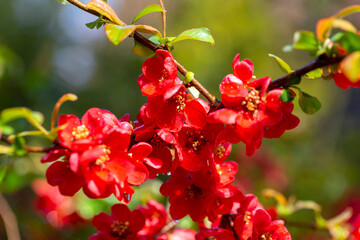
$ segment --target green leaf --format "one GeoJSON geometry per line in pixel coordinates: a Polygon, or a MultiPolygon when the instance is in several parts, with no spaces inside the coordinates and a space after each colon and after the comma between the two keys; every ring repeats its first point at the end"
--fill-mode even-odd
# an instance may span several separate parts
{"type": "Polygon", "coordinates": [[[360,5],[352,5],[354,6],[350,6],[343,9],[338,12],[335,16],[335,17],[339,18],[344,17],[348,15],[353,13],[360,12],[360,5]]]}
{"type": "Polygon", "coordinates": [[[0,154],[4,154],[8,155],[12,154],[14,150],[12,150],[14,149],[8,146],[0,145],[0,154]]]}
{"type": "Polygon", "coordinates": [[[319,68],[317,69],[316,69],[312,71],[305,74],[304,77],[310,79],[314,79],[322,77],[323,71],[323,69],[319,68]]]}
{"type": "Polygon", "coordinates": [[[31,111],[30,109],[22,107],[16,107],[12,108],[4,109],[0,114],[0,120],[2,124],[5,124],[14,120],[21,118],[26,118],[29,122],[29,118],[32,121],[37,123],[38,124],[42,124],[44,120],[44,117],[42,113],[34,111],[31,111]]]}
{"type": "Polygon", "coordinates": [[[135,45],[134,46],[132,49],[133,53],[137,55],[142,57],[146,57],[150,56],[154,54],[154,52],[142,44],[140,43],[136,40],[134,40],[135,45]]]}
{"type": "Polygon", "coordinates": [[[151,4],[153,5],[150,5],[145,8],[138,14],[137,14],[131,23],[132,24],[136,22],[142,17],[150,13],[159,12],[165,12],[160,5],[156,4],[151,4]]]}
{"type": "Polygon", "coordinates": [[[106,16],[110,21],[122,26],[123,26],[127,25],[119,19],[115,12],[105,1],[99,0],[90,0],[92,1],[88,2],[86,6],[87,8],[95,11],[102,15],[106,16]]]}
{"type": "Polygon", "coordinates": [[[275,58],[275,59],[279,65],[282,71],[287,74],[292,72],[291,68],[290,67],[285,61],[278,57],[272,54],[269,54],[267,55],[273,58],[275,58]]]}
{"type": "Polygon", "coordinates": [[[293,101],[295,97],[291,90],[289,89],[284,89],[283,88],[282,93],[279,98],[282,102],[291,102],[293,101]]]}
{"type": "Polygon", "coordinates": [[[319,46],[319,42],[316,36],[313,32],[307,31],[301,30],[303,31],[296,31],[294,35],[293,48],[301,50],[311,51],[318,50],[319,46]]]}
{"type": "Polygon", "coordinates": [[[211,43],[209,44],[214,45],[215,42],[213,38],[209,29],[207,28],[194,28],[185,31],[181,33],[172,41],[173,43],[185,40],[196,40],[211,43]]]}
{"type": "Polygon", "coordinates": [[[5,135],[10,135],[14,133],[15,132],[13,127],[6,125],[0,125],[0,133],[7,134],[5,135]]]}
{"type": "Polygon", "coordinates": [[[307,114],[313,114],[316,112],[321,109],[321,104],[317,98],[306,93],[299,89],[299,104],[302,110],[307,114]]]}
{"type": "Polygon", "coordinates": [[[126,38],[134,32],[136,28],[136,26],[134,25],[121,26],[113,24],[107,24],[105,28],[106,35],[107,35],[109,39],[114,45],[118,45],[119,44],[126,38]]]}
{"type": "Polygon", "coordinates": [[[301,81],[301,77],[296,75],[294,75],[289,77],[288,76],[287,82],[287,86],[290,86],[299,84],[301,81]]]}
{"type": "Polygon", "coordinates": [[[343,32],[345,33],[341,33],[334,35],[334,37],[332,39],[337,42],[345,49],[350,52],[359,51],[360,51],[360,37],[358,34],[350,32],[343,32]]]}
{"type": "Polygon", "coordinates": [[[10,158],[6,157],[0,164],[0,182],[1,184],[4,180],[6,176],[7,171],[9,166],[10,158]]]}
{"type": "Polygon", "coordinates": [[[25,139],[22,137],[20,137],[16,136],[14,140],[14,144],[12,145],[14,153],[18,156],[24,156],[26,154],[26,150],[24,149],[25,143],[25,139]]]}
{"type": "Polygon", "coordinates": [[[57,0],[58,2],[65,5],[65,4],[69,4],[70,3],[66,0],[57,0]]]}

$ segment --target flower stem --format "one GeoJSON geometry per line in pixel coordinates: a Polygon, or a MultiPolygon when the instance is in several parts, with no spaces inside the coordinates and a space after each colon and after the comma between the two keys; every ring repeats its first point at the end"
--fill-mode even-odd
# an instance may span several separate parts
{"type": "Polygon", "coordinates": [[[163,0],[160,0],[160,4],[161,8],[165,11],[163,13],[162,11],[162,15],[163,31],[163,37],[166,38],[166,10],[164,5],[163,0]]]}

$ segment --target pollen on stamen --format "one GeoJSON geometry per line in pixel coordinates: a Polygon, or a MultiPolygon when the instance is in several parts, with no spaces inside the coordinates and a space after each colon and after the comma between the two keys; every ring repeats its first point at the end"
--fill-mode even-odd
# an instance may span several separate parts
{"type": "Polygon", "coordinates": [[[128,229],[129,223],[130,222],[123,222],[115,221],[111,224],[111,228],[114,233],[118,234],[118,236],[122,236],[126,231],[128,229]]]}
{"type": "Polygon", "coordinates": [[[80,125],[74,128],[73,129],[72,133],[73,139],[71,140],[79,140],[87,138],[90,134],[90,132],[86,126],[84,125],[80,125]]]}

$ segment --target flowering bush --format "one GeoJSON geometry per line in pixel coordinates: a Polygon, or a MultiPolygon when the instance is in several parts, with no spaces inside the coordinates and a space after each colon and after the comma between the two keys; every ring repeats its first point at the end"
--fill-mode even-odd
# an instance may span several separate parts
{"type": "Polygon", "coordinates": [[[360,36],[353,24],[341,18],[355,12],[360,12],[360,5],[351,6],[328,18],[321,19],[318,23],[316,32],[298,31],[290,48],[308,51],[316,60],[301,68],[293,71],[286,62],[275,55],[271,55],[286,75],[272,81],[270,77],[255,78],[254,74],[255,68],[251,59],[240,60],[240,54],[235,54],[232,64],[232,73],[225,76],[219,86],[221,100],[212,95],[194,76],[175,60],[171,52],[177,42],[190,39],[214,44],[214,40],[208,28],[196,28],[187,30],[174,37],[166,37],[166,11],[163,3],[150,5],[138,14],[130,25],[124,23],[105,0],[93,0],[86,4],[73,0],[67,1],[89,13],[99,17],[96,21],[86,25],[90,28],[105,26],[105,32],[110,41],[116,46],[129,36],[135,39],[134,53],[148,57],[142,65],[142,74],[136,79],[141,92],[147,99],[132,122],[130,114],[119,117],[105,109],[89,108],[81,118],[71,114],[58,115],[60,108],[64,102],[78,100],[74,94],[64,94],[55,105],[51,119],[51,127],[48,131],[43,125],[43,115],[26,108],[10,108],[2,111],[0,117],[0,134],[1,138],[0,153],[11,157],[22,156],[34,152],[44,153],[41,163],[50,163],[45,174],[49,186],[39,180],[34,183],[34,190],[41,198],[37,205],[53,226],[60,227],[84,221],[73,208],[69,207],[81,189],[86,197],[92,199],[109,199],[113,194],[118,202],[112,206],[110,215],[100,211],[91,220],[98,232],[90,236],[91,240],[145,239],[168,240],[178,239],[199,240],[219,239],[230,240],[292,240],[288,227],[293,224],[327,231],[333,239],[358,239],[359,219],[350,221],[352,214],[348,209],[331,219],[324,218],[318,203],[288,198],[273,189],[264,190],[264,196],[275,200],[271,208],[264,207],[255,195],[243,192],[235,182],[240,163],[228,159],[235,143],[243,142],[246,155],[251,156],[261,147],[263,138],[280,138],[286,131],[296,128],[301,121],[294,113],[294,99],[297,95],[301,109],[306,113],[313,114],[319,110],[321,105],[318,99],[300,89],[301,78],[333,78],[337,86],[343,89],[360,87],[360,36]],[[130,204],[134,193],[149,179],[161,179],[160,194],[168,198],[168,204],[164,205],[154,200],[147,201],[145,206],[139,206],[132,211],[126,204],[130,204]],[[135,24],[142,16],[161,11],[164,29],[162,33],[152,26],[135,24]],[[38,130],[15,133],[8,131],[10,121],[23,117],[38,130]],[[289,219],[301,209],[312,209],[314,222],[293,222],[289,219]],[[53,144],[49,147],[34,147],[28,144],[24,137],[34,135],[42,136],[53,144]],[[180,227],[177,222],[188,216],[196,225],[193,229],[180,227]],[[332,28],[340,28],[339,32],[331,36],[332,28]]]}

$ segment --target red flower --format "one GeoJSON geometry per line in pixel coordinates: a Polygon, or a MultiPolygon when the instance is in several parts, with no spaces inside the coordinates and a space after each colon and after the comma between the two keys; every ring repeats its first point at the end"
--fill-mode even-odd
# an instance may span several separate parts
{"type": "Polygon", "coordinates": [[[175,230],[161,235],[157,238],[155,239],[158,240],[195,240],[195,236],[196,232],[194,230],[190,229],[175,229],[175,230]]]}
{"type": "Polygon", "coordinates": [[[278,220],[272,221],[270,216],[266,211],[262,209],[258,209],[255,214],[254,217],[254,229],[252,239],[257,240],[291,240],[291,237],[282,220],[278,220]]]}
{"type": "Polygon", "coordinates": [[[122,239],[127,240],[138,239],[142,239],[142,237],[138,237],[137,234],[143,227],[145,223],[145,218],[141,211],[137,210],[130,211],[126,205],[116,204],[111,207],[111,215],[101,213],[95,216],[92,221],[93,225],[100,231],[96,234],[91,236],[88,240],[118,240],[122,239]]]}
{"type": "Polygon", "coordinates": [[[200,128],[206,125],[206,115],[210,109],[209,105],[204,101],[200,99],[193,100],[190,94],[186,94],[186,89],[183,85],[179,85],[171,91],[169,91],[164,95],[149,98],[143,110],[142,117],[143,121],[148,124],[152,122],[156,124],[159,128],[167,130],[173,132],[178,132],[186,121],[189,125],[200,128]]]}
{"type": "Polygon", "coordinates": [[[236,143],[240,141],[245,142],[247,155],[252,155],[256,149],[260,147],[263,137],[272,138],[279,137],[287,130],[294,128],[298,125],[299,119],[291,113],[294,105],[290,102],[282,102],[279,98],[282,92],[279,88],[266,93],[268,87],[271,79],[267,77],[251,81],[249,76],[252,75],[253,68],[249,61],[240,64],[237,55],[234,60],[239,66],[234,68],[235,75],[230,74],[225,77],[220,85],[221,98],[225,108],[213,112],[208,115],[208,123],[223,123],[227,124],[225,131],[226,139],[232,143],[236,143]],[[255,90],[261,86],[261,91],[255,90]]]}
{"type": "Polygon", "coordinates": [[[205,230],[200,232],[196,234],[196,240],[203,240],[212,239],[231,240],[235,240],[235,238],[233,232],[229,230],[220,228],[215,228],[213,229],[205,230]]]}
{"type": "Polygon", "coordinates": [[[340,68],[337,73],[333,74],[333,78],[337,86],[345,90],[351,87],[358,88],[360,87],[360,76],[359,74],[358,81],[354,82],[350,81],[345,75],[344,72],[343,74],[340,68]]]}
{"type": "Polygon", "coordinates": [[[167,223],[168,222],[168,218],[167,213],[165,207],[161,204],[153,200],[151,200],[147,202],[147,207],[142,207],[136,208],[141,211],[145,217],[145,224],[143,228],[137,233],[140,235],[154,235],[158,234],[167,223]]]}
{"type": "Polygon", "coordinates": [[[179,78],[177,78],[177,67],[173,58],[173,57],[169,51],[159,49],[154,53],[159,57],[153,57],[146,60],[142,68],[143,74],[139,77],[138,82],[141,91],[144,96],[152,97],[164,94],[169,91],[177,85],[182,84],[179,78]]]}
{"type": "Polygon", "coordinates": [[[46,216],[46,218],[49,222],[49,223],[55,227],[59,227],[72,226],[76,224],[82,223],[86,222],[77,214],[75,207],[75,203],[74,199],[69,197],[65,197],[61,195],[58,189],[49,185],[45,180],[41,179],[37,179],[32,182],[32,187],[35,192],[38,196],[36,200],[36,209],[46,216]]]}
{"type": "MultiPolygon", "coordinates": [[[[120,123],[113,114],[106,110],[92,108],[85,113],[81,120],[73,115],[61,115],[59,119],[60,130],[58,134],[61,146],[55,149],[42,158],[42,162],[54,161],[63,156],[62,160],[52,164],[47,171],[46,176],[50,184],[54,186],[59,186],[60,192],[65,195],[72,195],[82,187],[85,194],[91,198],[103,198],[108,196],[113,193],[121,201],[128,202],[133,192],[132,185],[138,185],[144,182],[148,177],[148,171],[143,163],[152,163],[152,159],[146,157],[151,153],[152,149],[151,145],[146,143],[138,143],[134,145],[128,150],[133,129],[130,123],[122,121],[120,123]]],[[[125,115],[124,119],[129,118],[125,115]]]]}

